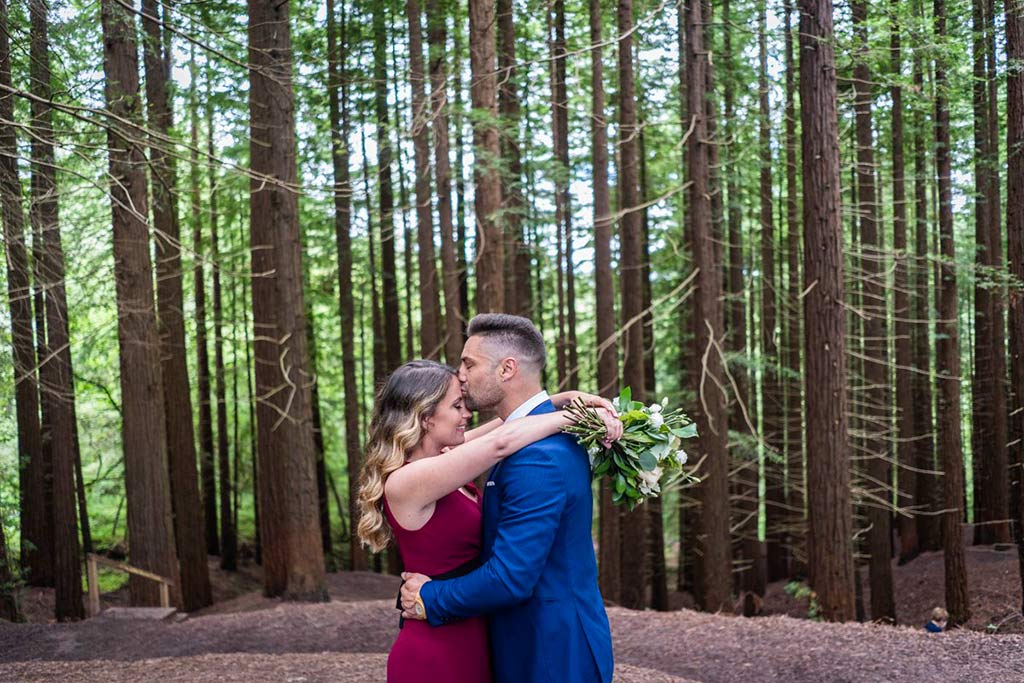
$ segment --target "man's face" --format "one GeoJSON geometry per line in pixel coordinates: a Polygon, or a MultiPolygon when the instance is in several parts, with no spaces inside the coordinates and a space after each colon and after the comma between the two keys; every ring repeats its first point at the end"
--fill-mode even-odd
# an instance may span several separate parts
{"type": "Polygon", "coordinates": [[[462,352],[459,376],[467,406],[471,410],[490,410],[499,404],[504,397],[503,385],[500,378],[500,359],[494,358],[484,339],[478,336],[470,336],[467,340],[462,352]]]}

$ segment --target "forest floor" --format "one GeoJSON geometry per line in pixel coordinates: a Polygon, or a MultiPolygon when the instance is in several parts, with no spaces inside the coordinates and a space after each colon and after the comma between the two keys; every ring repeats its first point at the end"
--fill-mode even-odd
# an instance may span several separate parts
{"type": "MultiPolygon", "coordinates": [[[[962,681],[1024,683],[1024,637],[1020,620],[1010,617],[1021,603],[1016,554],[977,546],[968,550],[973,616],[968,629],[934,635],[921,628],[933,606],[942,603],[942,555],[930,552],[894,571],[900,621],[911,626],[892,627],[867,624],[822,624],[803,618],[807,607],[785,594],[782,584],[771,585],[765,604],[766,616],[751,619],[701,613],[686,609],[664,613],[609,607],[616,658],[616,683],[729,683],[742,680],[795,683],[953,680],[962,681]]],[[[314,682],[319,681],[383,681],[387,651],[396,633],[395,578],[367,573],[329,574],[330,604],[288,604],[261,596],[258,567],[248,566],[235,574],[224,574],[211,562],[217,604],[178,622],[128,622],[99,618],[73,624],[45,623],[52,610],[52,592],[31,590],[22,601],[31,623],[14,625],[0,622],[0,681],[191,681],[224,683],[266,681],[314,682]]],[[[104,606],[124,604],[123,590],[104,595],[104,606]]]]}

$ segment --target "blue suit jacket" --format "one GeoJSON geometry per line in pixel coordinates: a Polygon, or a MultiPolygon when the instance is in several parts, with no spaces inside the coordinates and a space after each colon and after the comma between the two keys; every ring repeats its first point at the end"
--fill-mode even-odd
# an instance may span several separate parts
{"type": "MultiPolygon", "coordinates": [[[[484,492],[482,567],[469,574],[452,580],[427,582],[420,590],[430,624],[437,626],[471,616],[488,615],[494,679],[497,683],[536,683],[544,681],[583,683],[612,681],[613,661],[610,629],[597,581],[597,567],[591,532],[593,508],[588,455],[571,436],[559,434],[533,444],[513,454],[491,471],[484,492]]],[[[549,413],[555,410],[549,400],[535,409],[531,414],[549,413]]]]}

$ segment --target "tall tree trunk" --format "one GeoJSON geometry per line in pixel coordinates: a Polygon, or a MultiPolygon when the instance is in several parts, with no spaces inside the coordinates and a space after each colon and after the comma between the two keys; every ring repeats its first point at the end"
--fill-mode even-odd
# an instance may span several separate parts
{"type": "Polygon", "coordinates": [[[431,113],[426,99],[425,88],[426,75],[423,55],[421,9],[418,0],[407,0],[406,9],[409,30],[410,72],[413,117],[412,126],[415,166],[415,181],[420,311],[421,316],[420,345],[422,358],[440,358],[442,349],[441,334],[442,323],[439,300],[440,285],[437,271],[434,244],[434,233],[431,202],[430,147],[429,125],[431,113]]]}
{"type": "Polygon", "coordinates": [[[800,88],[802,139],[804,254],[804,296],[807,416],[808,567],[811,587],[816,591],[824,619],[838,621],[854,619],[854,569],[851,542],[853,532],[847,435],[842,237],[840,211],[837,100],[832,8],[830,0],[800,0],[800,88]]]}
{"type": "MultiPolygon", "coordinates": [[[[633,63],[633,0],[617,0],[619,100],[619,141],[620,159],[618,172],[620,188],[620,288],[622,299],[621,315],[624,341],[624,363],[622,383],[629,388],[634,398],[641,401],[646,394],[642,323],[642,225],[639,194],[639,161],[633,63]]],[[[621,605],[634,609],[641,609],[646,605],[645,595],[650,579],[647,570],[648,513],[644,508],[622,514],[621,522],[623,543],[620,557],[621,605]]]]}
{"type": "Polygon", "coordinates": [[[973,18],[972,47],[974,67],[973,98],[974,117],[975,217],[976,258],[979,272],[975,285],[975,341],[972,413],[972,439],[974,460],[975,544],[1010,543],[1009,508],[1007,477],[1007,432],[1004,378],[1005,372],[1001,294],[991,288],[986,269],[997,268],[1002,264],[998,170],[998,140],[992,129],[999,115],[989,107],[988,36],[995,31],[985,0],[972,0],[973,18]]]}
{"type": "Polygon", "coordinates": [[[869,526],[868,541],[870,552],[869,576],[872,621],[896,621],[892,571],[891,513],[884,501],[891,500],[889,453],[887,444],[889,416],[886,393],[887,375],[887,311],[883,277],[884,257],[882,239],[878,227],[878,204],[876,200],[874,145],[872,126],[872,76],[868,61],[868,6],[866,0],[853,0],[852,11],[858,54],[854,69],[858,191],[863,281],[863,301],[860,312],[867,318],[864,322],[864,376],[867,386],[862,395],[866,405],[866,447],[869,459],[866,469],[873,500],[866,508],[869,526]]]}
{"type": "MultiPolygon", "coordinates": [[[[600,0],[590,0],[589,9],[592,109],[591,125],[592,145],[592,177],[594,201],[596,325],[597,335],[597,377],[598,393],[602,395],[618,394],[618,361],[611,245],[613,225],[610,202],[608,140],[602,54],[603,33],[600,0]]],[[[599,583],[603,597],[614,602],[620,602],[620,558],[621,548],[620,509],[612,503],[610,486],[600,485],[599,570],[599,583]]]]}
{"type": "Polygon", "coordinates": [[[803,290],[801,283],[800,217],[797,198],[799,194],[796,128],[795,82],[796,68],[793,53],[793,35],[791,21],[792,1],[784,0],[784,8],[786,92],[785,115],[787,260],[787,303],[784,321],[785,329],[786,402],[785,406],[787,487],[786,492],[791,561],[788,573],[794,577],[806,574],[805,478],[803,441],[803,397],[801,379],[803,375],[801,363],[802,325],[800,296],[803,290]]]}
{"type": "Polygon", "coordinates": [[[435,178],[441,243],[442,275],[445,305],[444,322],[444,349],[446,362],[450,365],[458,365],[462,348],[462,329],[458,263],[457,259],[452,209],[447,96],[446,44],[447,38],[445,3],[441,0],[427,0],[429,57],[429,67],[431,87],[430,102],[430,119],[432,123],[435,178]]]}
{"type": "MultiPolygon", "coordinates": [[[[556,246],[554,267],[556,278],[556,360],[557,384],[559,390],[564,390],[568,385],[568,375],[569,371],[566,308],[565,233],[563,229],[569,194],[562,188],[567,182],[567,151],[563,153],[562,145],[568,143],[562,139],[560,119],[567,111],[567,104],[560,100],[559,78],[564,76],[564,38],[561,47],[555,33],[553,13],[557,13],[557,9],[550,8],[546,14],[549,51],[549,77],[551,89],[552,155],[554,160],[555,228],[556,246]]],[[[564,20],[564,3],[562,3],[562,16],[564,20]]]]}
{"type": "Polygon", "coordinates": [[[785,491],[786,487],[785,466],[777,455],[782,452],[783,442],[781,421],[782,395],[778,370],[778,347],[776,339],[776,306],[777,278],[775,264],[775,229],[773,217],[772,164],[769,87],[767,69],[767,10],[765,1],[759,4],[759,66],[758,79],[759,101],[759,220],[761,256],[761,322],[760,347],[764,366],[761,385],[761,395],[763,435],[767,449],[765,461],[766,511],[768,520],[766,545],[768,578],[773,581],[783,579],[788,573],[788,535],[785,491]]]}
{"type": "Polygon", "coordinates": [[[731,583],[728,498],[728,422],[725,396],[721,388],[726,385],[721,358],[723,319],[721,304],[722,281],[715,243],[710,196],[710,173],[708,117],[705,105],[707,81],[708,54],[704,46],[704,17],[702,3],[694,2],[687,8],[688,119],[693,130],[688,142],[688,180],[690,184],[687,221],[693,244],[694,266],[698,271],[692,323],[694,334],[694,356],[702,358],[699,377],[692,378],[699,388],[700,408],[694,412],[700,435],[700,457],[707,457],[698,492],[701,504],[699,540],[702,563],[700,594],[703,609],[714,612],[730,605],[731,583]]]}
{"type": "MultiPolygon", "coordinates": [[[[994,456],[990,465],[993,481],[997,483],[992,492],[992,516],[995,522],[991,527],[993,543],[1012,543],[1010,488],[1007,473],[1009,466],[1009,430],[1007,404],[1006,329],[1006,289],[1000,284],[991,296],[992,314],[992,375],[995,379],[992,388],[992,425],[994,456]]],[[[988,87],[988,137],[990,154],[987,171],[988,186],[986,193],[989,206],[989,222],[987,255],[993,272],[1000,272],[1004,269],[1001,194],[999,151],[999,111],[997,98],[996,33],[994,0],[986,0],[986,80],[988,87]]]]}
{"type": "Polygon", "coordinates": [[[913,369],[914,362],[912,316],[909,295],[907,216],[905,178],[903,90],[900,84],[902,68],[901,26],[899,20],[899,0],[892,0],[890,6],[890,71],[893,79],[889,90],[892,102],[891,119],[891,136],[893,172],[893,249],[895,256],[894,328],[896,360],[895,378],[896,392],[898,487],[898,504],[902,511],[899,516],[900,562],[906,562],[920,554],[917,517],[906,511],[916,504],[917,471],[914,441],[918,432],[915,413],[913,387],[914,380],[913,369]]]}
{"type": "MultiPolygon", "coordinates": [[[[221,553],[221,569],[234,572],[237,568],[237,532],[234,527],[231,506],[231,496],[232,492],[229,459],[230,444],[229,444],[224,360],[223,315],[219,237],[218,189],[215,169],[212,165],[209,170],[209,179],[210,253],[211,257],[214,328],[214,389],[216,405],[217,443],[217,460],[221,553]]],[[[206,99],[207,151],[209,159],[215,159],[213,116],[212,74],[208,69],[206,99]]]]}
{"type": "Polygon", "coordinates": [[[207,554],[216,555],[220,553],[214,461],[213,419],[210,401],[210,380],[206,320],[206,294],[204,256],[205,251],[202,233],[202,222],[199,174],[200,170],[199,157],[198,71],[196,67],[195,46],[191,45],[190,63],[191,87],[189,104],[191,137],[190,180],[193,230],[194,274],[194,301],[196,329],[198,410],[199,416],[199,451],[201,492],[207,554]]]}
{"type": "MultiPolygon", "coordinates": [[[[921,551],[937,550],[940,546],[939,519],[933,513],[937,499],[936,491],[938,482],[935,474],[932,385],[930,339],[931,317],[929,272],[930,262],[926,156],[925,147],[926,125],[921,103],[917,102],[913,109],[913,144],[915,223],[915,261],[913,290],[915,294],[914,319],[920,321],[914,328],[914,392],[915,461],[918,471],[916,488],[914,492],[917,510],[924,514],[917,515],[918,540],[921,551]]],[[[912,60],[912,77],[915,92],[924,93],[924,81],[921,51],[915,49],[912,60]]]]}
{"type": "Polygon", "coordinates": [[[516,33],[512,0],[497,0],[498,38],[499,42],[497,59],[500,72],[498,88],[498,108],[502,121],[502,133],[501,142],[502,158],[507,167],[507,173],[502,176],[502,196],[504,203],[503,217],[505,224],[506,243],[505,250],[505,280],[506,311],[518,315],[529,316],[531,312],[530,250],[526,240],[523,221],[527,210],[522,190],[522,164],[519,140],[520,103],[517,91],[519,84],[516,75],[516,33]]]}
{"type": "MultiPolygon", "coordinates": [[[[935,63],[936,94],[935,105],[936,167],[939,197],[939,224],[942,261],[937,350],[939,392],[939,449],[941,454],[943,475],[943,496],[942,533],[944,553],[946,608],[949,612],[951,625],[962,625],[970,616],[965,555],[963,545],[964,481],[960,407],[960,357],[958,319],[958,304],[952,200],[950,121],[945,57],[939,54],[935,63]]],[[[935,38],[943,50],[947,39],[945,0],[934,0],[935,38]]]]}
{"type": "Polygon", "coordinates": [[[385,374],[390,374],[401,362],[401,348],[395,252],[395,238],[393,214],[393,194],[391,170],[392,154],[387,106],[387,96],[386,25],[387,4],[377,2],[373,7],[372,25],[373,35],[373,61],[377,154],[377,175],[379,196],[380,222],[381,273],[384,315],[381,320],[384,344],[385,374]]]}
{"type": "MultiPolygon", "coordinates": [[[[1006,45],[1009,68],[1007,74],[1007,197],[1006,227],[1009,246],[1008,261],[1011,271],[1018,281],[1024,281],[1024,0],[1007,0],[1005,5],[1006,45]]],[[[1024,348],[1024,297],[1019,289],[1009,298],[1011,372],[1013,388],[1011,410],[1015,424],[1014,435],[1024,434],[1024,348]]],[[[1024,484],[1020,484],[1016,493],[1020,499],[1017,506],[1018,516],[1015,523],[1022,591],[1024,597],[1024,484]]],[[[1021,445],[1018,440],[1014,462],[1021,463],[1021,445]]]]}
{"type": "MultiPolygon", "coordinates": [[[[26,245],[22,192],[17,166],[18,152],[14,125],[0,126],[0,189],[7,271],[7,290],[11,321],[11,336],[18,434],[19,490],[21,497],[21,563],[30,586],[51,575],[52,563],[46,552],[49,547],[46,525],[47,508],[39,397],[36,369],[36,355],[33,336],[33,318],[28,251],[26,245]]],[[[0,120],[14,121],[13,94],[7,88],[12,89],[7,0],[0,0],[0,75],[0,86],[6,89],[0,92],[0,120]]]]}
{"type": "Polygon", "coordinates": [[[297,600],[326,601],[327,597],[318,515],[314,445],[311,421],[310,365],[308,355],[298,220],[294,105],[288,4],[264,0],[249,0],[250,109],[252,142],[250,149],[252,171],[250,209],[257,395],[261,397],[257,407],[264,584],[265,594],[297,600]]]}
{"type": "MultiPolygon", "coordinates": [[[[32,213],[42,239],[42,272],[45,280],[38,285],[46,291],[45,302],[47,346],[52,357],[40,362],[40,385],[49,396],[50,454],[52,470],[53,540],[54,573],[56,593],[56,617],[59,621],[80,619],[85,616],[82,599],[80,547],[78,541],[78,516],[76,508],[76,464],[80,469],[80,455],[78,447],[76,410],[65,281],[65,261],[59,226],[58,199],[52,121],[47,6],[37,0],[31,3],[31,77],[33,134],[32,145],[32,213]]],[[[84,505],[81,510],[85,540],[88,545],[88,521],[84,505]]]]}
{"type": "MultiPolygon", "coordinates": [[[[742,211],[739,177],[739,155],[734,151],[735,121],[735,89],[736,77],[732,43],[732,28],[731,1],[725,0],[723,4],[725,76],[724,111],[725,136],[729,143],[728,167],[726,171],[727,209],[726,213],[729,259],[727,278],[728,304],[727,349],[738,358],[746,358],[747,333],[744,276],[744,245],[741,231],[742,211]]],[[[734,467],[738,468],[734,489],[737,511],[735,525],[740,554],[743,563],[740,586],[745,592],[763,597],[766,590],[765,544],[759,540],[758,526],[759,490],[759,472],[757,454],[744,447],[742,442],[734,445],[733,456],[734,467]]],[[[751,406],[747,368],[745,363],[739,363],[731,371],[736,380],[735,404],[730,415],[739,432],[745,431],[744,411],[749,411],[751,406]]],[[[754,610],[753,600],[744,600],[744,612],[745,616],[753,616],[754,610]]]]}
{"type": "Polygon", "coordinates": [[[470,309],[468,279],[468,267],[466,253],[466,197],[464,164],[465,156],[463,92],[462,80],[463,74],[463,41],[462,24],[457,11],[455,15],[453,38],[453,61],[455,66],[453,78],[456,143],[454,176],[457,201],[456,232],[457,268],[459,281],[460,339],[460,350],[470,316],[470,309]]]}
{"type": "Polygon", "coordinates": [[[180,564],[182,609],[193,611],[212,604],[213,600],[206,557],[207,550],[198,485],[194,426],[187,365],[183,309],[184,303],[180,242],[181,235],[176,198],[177,177],[174,151],[169,148],[173,120],[169,84],[171,66],[163,52],[165,14],[161,15],[160,4],[155,0],[146,0],[142,6],[145,41],[144,48],[147,112],[151,132],[150,159],[153,177],[152,187],[154,228],[157,242],[156,260],[158,321],[160,328],[169,468],[176,547],[180,564]]]}
{"type": "MultiPolygon", "coordinates": [[[[359,418],[360,399],[356,384],[354,338],[354,309],[352,276],[351,213],[352,190],[350,176],[348,140],[351,134],[346,63],[341,47],[347,45],[347,19],[343,3],[340,25],[336,28],[334,0],[327,0],[329,89],[334,185],[335,234],[339,267],[339,314],[341,326],[341,341],[344,399],[345,441],[348,481],[348,513],[351,526],[358,517],[357,500],[361,453],[359,418]]],[[[364,570],[368,567],[367,558],[356,535],[350,532],[349,544],[349,570],[364,570]]]]}
{"type": "Polygon", "coordinates": [[[504,310],[503,247],[503,233],[498,214],[502,204],[499,133],[497,123],[497,76],[495,68],[495,13],[494,0],[469,0],[471,87],[472,108],[474,112],[473,124],[475,205],[477,233],[476,238],[477,252],[475,260],[476,287],[476,311],[482,313],[504,310]]]}
{"type": "MultiPolygon", "coordinates": [[[[180,578],[173,532],[166,435],[166,419],[156,314],[154,307],[153,275],[147,222],[148,204],[144,154],[136,142],[142,122],[136,35],[133,14],[112,0],[101,2],[104,51],[105,95],[107,109],[112,115],[107,128],[109,155],[110,190],[112,203],[114,259],[119,321],[120,373],[123,410],[122,438],[123,442],[131,562],[135,566],[171,579],[174,604],[180,604],[180,578]]],[[[159,592],[156,583],[133,575],[129,583],[132,605],[159,605],[159,592]]]]}
{"type": "MultiPolygon", "coordinates": [[[[396,40],[390,39],[391,61],[396,77],[392,82],[392,96],[394,103],[396,149],[395,160],[397,164],[399,196],[403,241],[404,288],[405,292],[404,310],[405,322],[405,349],[399,358],[413,359],[413,348],[414,326],[412,314],[412,280],[414,276],[412,261],[412,234],[408,215],[410,203],[406,180],[404,161],[405,155],[402,140],[402,132],[405,128],[401,96],[399,92],[397,75],[400,71],[396,47],[396,40]]],[[[396,35],[397,31],[393,16],[389,23],[390,35],[396,35]]]]}

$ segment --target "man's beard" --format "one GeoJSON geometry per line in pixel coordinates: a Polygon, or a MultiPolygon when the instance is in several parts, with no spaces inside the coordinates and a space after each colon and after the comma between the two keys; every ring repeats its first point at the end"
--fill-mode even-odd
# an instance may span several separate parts
{"type": "Polygon", "coordinates": [[[483,395],[476,395],[469,390],[468,385],[463,385],[463,394],[466,406],[469,410],[476,411],[489,411],[499,404],[504,397],[499,388],[496,388],[493,392],[489,392],[483,395]]]}

